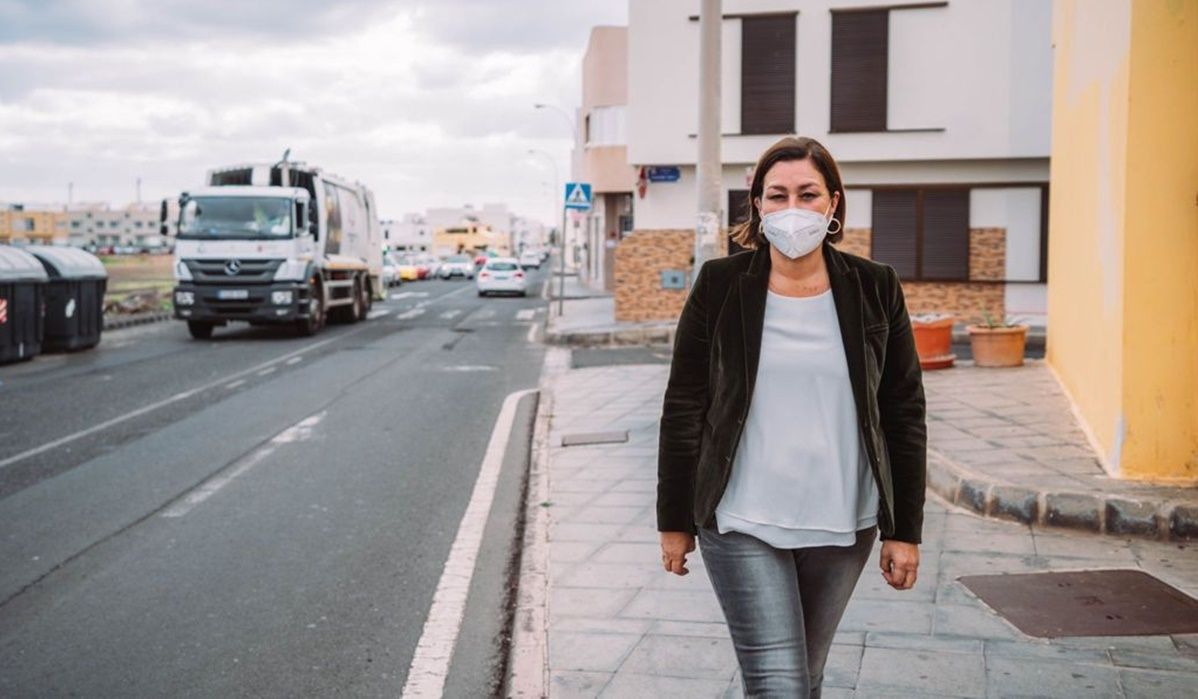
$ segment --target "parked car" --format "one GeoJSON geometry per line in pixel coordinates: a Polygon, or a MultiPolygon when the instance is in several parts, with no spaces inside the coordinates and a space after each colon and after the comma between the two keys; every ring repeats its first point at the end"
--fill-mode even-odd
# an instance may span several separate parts
{"type": "Polygon", "coordinates": [[[527,294],[526,274],[521,270],[518,259],[509,257],[497,257],[488,259],[479,271],[476,283],[479,297],[494,293],[513,293],[523,297],[527,294]]]}
{"type": "Polygon", "coordinates": [[[519,264],[522,269],[527,269],[532,268],[539,269],[541,265],[542,261],[540,254],[534,250],[529,250],[521,253],[519,260],[519,264]]]}
{"type": "Polygon", "coordinates": [[[451,255],[444,260],[439,269],[439,276],[443,279],[448,279],[457,276],[472,280],[475,278],[475,267],[470,257],[466,255],[451,255]]]}
{"type": "Polygon", "coordinates": [[[431,277],[431,267],[423,260],[418,256],[412,258],[412,264],[415,266],[418,280],[425,280],[431,277]]]}
{"type": "Polygon", "coordinates": [[[417,267],[410,257],[404,257],[398,258],[398,266],[399,276],[401,281],[415,281],[419,279],[417,267]]]}
{"type": "Polygon", "coordinates": [[[441,260],[434,255],[426,253],[417,256],[421,263],[428,267],[428,278],[434,278],[439,276],[439,269],[441,265],[441,260]]]}
{"type": "Polygon", "coordinates": [[[402,283],[399,273],[399,265],[393,254],[384,252],[383,263],[382,280],[385,287],[389,288],[398,285],[402,283]]]}

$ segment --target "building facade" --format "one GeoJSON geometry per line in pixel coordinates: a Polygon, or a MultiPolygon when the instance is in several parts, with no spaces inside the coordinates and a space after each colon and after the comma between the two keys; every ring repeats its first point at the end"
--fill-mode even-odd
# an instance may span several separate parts
{"type": "Polygon", "coordinates": [[[592,185],[592,210],[576,218],[582,243],[580,273],[587,284],[596,289],[609,290],[614,288],[615,251],[619,242],[633,231],[632,193],[638,173],[629,163],[627,153],[628,54],[628,27],[600,26],[592,29],[582,63],[582,103],[579,111],[580,129],[573,158],[579,179],[592,185]]]}
{"type": "Polygon", "coordinates": [[[161,206],[134,202],[122,208],[112,208],[105,204],[88,204],[72,206],[66,213],[67,229],[67,243],[75,247],[101,248],[120,247],[153,250],[168,248],[173,244],[176,222],[171,212],[177,212],[177,203],[168,206],[167,229],[164,233],[161,229],[161,206]]]}
{"type": "MultiPolygon", "coordinates": [[[[885,6],[871,0],[724,0],[722,25],[721,102],[724,226],[732,226],[748,216],[748,184],[757,157],[780,137],[797,134],[819,139],[840,162],[847,203],[846,235],[841,248],[893,265],[902,278],[912,313],[949,313],[964,321],[986,314],[1043,325],[1046,319],[1047,223],[1052,83],[1051,0],[965,0],[885,6]]],[[[634,234],[616,252],[616,276],[630,292],[616,292],[617,319],[640,320],[675,317],[685,298],[685,289],[661,289],[664,268],[690,271],[697,206],[698,4],[692,0],[631,0],[628,36],[628,159],[633,166],[678,171],[673,180],[644,181],[644,194],[633,197],[634,234]]]]}
{"type": "Polygon", "coordinates": [[[432,247],[432,230],[423,215],[410,213],[404,215],[402,219],[381,221],[384,242],[388,249],[401,252],[429,252],[432,247]]]}
{"type": "Polygon", "coordinates": [[[1194,273],[1198,257],[1198,2],[1157,2],[1056,0],[1053,13],[1055,56],[1053,123],[1050,273],[1053,281],[1048,294],[1049,332],[1046,357],[1069,397],[1108,473],[1114,477],[1198,485],[1198,276],[1194,273]]]}
{"type": "Polygon", "coordinates": [[[63,207],[51,205],[27,205],[15,203],[0,205],[0,244],[62,244],[66,242],[68,226],[66,213],[63,207]]]}

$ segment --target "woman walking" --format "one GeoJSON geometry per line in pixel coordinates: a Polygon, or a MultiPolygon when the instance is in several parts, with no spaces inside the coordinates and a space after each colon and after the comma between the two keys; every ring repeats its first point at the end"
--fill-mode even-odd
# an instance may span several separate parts
{"type": "Polygon", "coordinates": [[[925,406],[921,375],[901,286],[892,268],[835,250],[845,219],[844,191],[837,165],[826,149],[814,139],[786,137],[766,151],[756,166],[750,190],[751,216],[733,235],[748,251],[706,263],[698,274],[680,319],[661,421],[657,513],[664,570],[683,576],[697,533],[701,555],[726,618],[741,669],[746,697],[818,697],[831,641],[879,531],[882,539],[880,574],[893,589],[908,590],[916,583],[925,485],[926,443],[925,406]]]}

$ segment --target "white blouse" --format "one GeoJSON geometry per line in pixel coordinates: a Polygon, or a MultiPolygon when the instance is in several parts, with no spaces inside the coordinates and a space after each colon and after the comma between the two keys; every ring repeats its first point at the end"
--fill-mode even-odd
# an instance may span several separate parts
{"type": "Polygon", "coordinates": [[[790,297],[768,292],[759,365],[753,396],[726,490],[715,512],[718,532],[735,531],[751,535],[777,548],[853,545],[856,531],[877,524],[878,492],[863,448],[833,296],[830,290],[812,297],[790,297]]]}

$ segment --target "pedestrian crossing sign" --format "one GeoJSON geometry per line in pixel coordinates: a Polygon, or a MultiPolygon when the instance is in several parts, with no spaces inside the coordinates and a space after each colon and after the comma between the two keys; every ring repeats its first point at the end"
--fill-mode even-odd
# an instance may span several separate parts
{"type": "Polygon", "coordinates": [[[565,189],[565,208],[583,211],[589,211],[591,208],[592,196],[592,189],[590,183],[572,182],[567,182],[565,189]]]}

